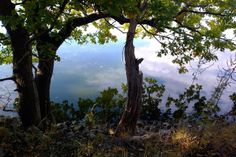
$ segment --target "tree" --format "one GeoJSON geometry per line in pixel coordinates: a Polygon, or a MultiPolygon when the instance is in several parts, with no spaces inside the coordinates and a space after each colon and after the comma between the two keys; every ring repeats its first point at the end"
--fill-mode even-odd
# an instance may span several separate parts
{"type": "Polygon", "coordinates": [[[100,4],[103,8],[111,11],[118,12],[117,10],[122,13],[124,17],[124,21],[129,23],[125,48],[126,73],[129,92],[128,93],[128,100],[124,112],[117,129],[118,134],[124,132],[129,134],[133,134],[135,129],[139,110],[141,103],[141,91],[142,77],[139,72],[139,63],[141,63],[142,59],[136,59],[134,53],[133,40],[137,32],[137,28],[142,28],[141,36],[155,38],[160,45],[161,50],[158,52],[158,56],[170,54],[177,57],[172,62],[180,65],[179,72],[188,72],[184,65],[195,58],[203,58],[208,61],[217,59],[216,55],[212,53],[212,49],[223,51],[226,49],[235,50],[236,46],[233,40],[225,35],[225,31],[230,29],[234,31],[234,36],[236,32],[235,30],[236,24],[235,22],[236,10],[235,2],[228,0],[204,1],[198,0],[194,1],[180,0],[157,0],[155,1],[145,0],[126,1],[122,4],[117,1],[108,1],[100,2],[100,4]],[[109,3],[109,8],[105,6],[109,3]],[[108,9],[110,8],[116,8],[114,9],[108,9]]]}
{"type": "MultiPolygon", "coordinates": [[[[6,18],[6,14],[2,13],[3,17],[1,20],[6,28],[9,24],[13,28],[18,28],[26,30],[28,38],[26,45],[36,44],[37,54],[40,63],[36,75],[36,81],[38,86],[41,109],[41,114],[44,118],[49,112],[49,92],[51,76],[53,69],[54,60],[56,57],[56,51],[63,41],[72,35],[83,42],[85,37],[81,38],[82,31],[75,28],[93,22],[99,19],[111,17],[121,23],[129,23],[129,31],[127,35],[127,40],[125,48],[127,82],[129,87],[127,108],[135,112],[127,112],[123,114],[120,124],[120,130],[126,131],[132,133],[134,132],[139,110],[140,102],[141,75],[139,73],[139,64],[142,60],[136,59],[134,53],[133,40],[138,29],[142,28],[144,30],[140,34],[144,37],[148,36],[156,39],[160,44],[161,49],[158,56],[169,54],[177,57],[172,61],[180,65],[180,72],[185,72],[188,70],[183,66],[195,57],[202,57],[208,60],[213,60],[218,58],[209,50],[213,48],[223,51],[226,49],[235,50],[235,45],[231,39],[224,35],[224,32],[229,29],[235,29],[235,3],[229,0],[222,0],[204,1],[198,0],[194,1],[180,0],[157,0],[153,1],[149,0],[126,0],[122,1],[116,0],[102,0],[76,1],[58,0],[48,1],[44,0],[36,1],[38,0],[28,1],[26,0],[14,5],[20,5],[13,15],[12,11],[10,16],[14,19],[10,22],[6,18]],[[132,125],[129,127],[130,121],[132,121],[132,125]],[[129,119],[130,117],[134,120],[129,119]]],[[[106,28],[104,32],[100,37],[104,38],[110,35],[106,28]]],[[[11,3],[10,0],[1,1],[4,7],[6,2],[11,3]]],[[[32,71],[29,70],[26,74],[32,76],[32,71]]],[[[86,37],[92,37],[92,41],[95,41],[91,34],[86,37]]],[[[2,7],[0,12],[7,10],[2,7]]],[[[30,86],[34,87],[34,80],[30,86]]],[[[103,23],[108,23],[106,18],[103,23]]],[[[13,58],[17,55],[13,53],[13,58]]]]}
{"type": "MultiPolygon", "coordinates": [[[[35,77],[31,85],[35,92],[35,97],[37,98],[37,102],[31,101],[32,106],[38,106],[39,102],[41,119],[44,120],[48,118],[50,114],[50,87],[54,64],[54,60],[57,58],[56,51],[65,40],[74,32],[73,38],[74,37],[82,42],[80,43],[86,42],[85,37],[91,37],[93,42],[96,39],[90,34],[83,36],[82,30],[76,30],[76,28],[90,23],[103,18],[110,17],[111,15],[94,11],[93,7],[90,3],[85,3],[66,0],[59,0],[49,1],[43,0],[39,1],[35,0],[31,1],[23,1],[20,3],[13,3],[9,0],[7,1],[2,1],[3,6],[2,11],[8,10],[10,15],[2,13],[2,18],[3,24],[6,28],[13,27],[20,31],[24,29],[27,33],[25,35],[27,39],[23,45],[27,45],[28,52],[24,55],[20,55],[19,59],[29,56],[31,61],[28,65],[31,71],[25,71],[31,80],[33,79],[32,68],[32,54],[38,58],[38,65],[37,70],[35,67],[35,77]],[[32,53],[32,51],[31,43],[35,48],[36,52],[32,53]],[[8,4],[13,8],[7,8],[8,4]],[[18,5],[18,9],[14,9],[16,5],[18,5]],[[15,14],[10,14],[13,10],[15,14]],[[9,16],[10,20],[6,18],[9,16]],[[36,88],[34,84],[36,84],[36,88]]],[[[115,38],[109,32],[109,27],[99,32],[100,42],[101,44],[115,38]],[[104,33],[107,35],[102,35],[104,33]]],[[[23,126],[27,127],[33,124],[27,124],[23,121],[23,126]]],[[[21,43],[20,36],[15,43],[21,43]]],[[[30,97],[28,95],[18,92],[25,97],[30,97]]],[[[19,103],[19,108],[26,103],[19,103]]],[[[37,115],[39,111],[37,109],[37,113],[31,112],[32,114],[37,115]]],[[[6,42],[2,44],[5,46],[9,43],[6,42]]],[[[19,115],[22,116],[27,115],[24,113],[19,115]]],[[[12,38],[11,42],[17,38],[12,38]]],[[[10,34],[10,30],[8,29],[8,34],[10,34]]],[[[3,34],[4,38],[8,36],[3,34]]],[[[25,119],[31,119],[30,116],[25,119]]],[[[10,46],[14,49],[14,45],[10,46]]],[[[13,59],[15,55],[13,52],[13,59]]],[[[29,107],[31,105],[24,105],[29,107]]],[[[39,124],[35,122],[34,125],[39,124]]],[[[22,100],[20,96],[20,102],[22,100]]]]}
{"type": "Polygon", "coordinates": [[[15,7],[10,0],[2,0],[0,3],[0,13],[3,24],[5,26],[10,37],[13,54],[13,76],[11,79],[15,81],[19,95],[19,103],[18,101],[19,112],[23,125],[23,126],[27,127],[39,123],[41,119],[40,114],[39,104],[39,100],[35,82],[33,81],[32,66],[31,44],[28,43],[29,37],[29,33],[20,22],[15,25],[11,24],[9,19],[14,18],[14,20],[21,20],[17,15],[15,11],[15,7]]]}
{"type": "MultiPolygon", "coordinates": [[[[135,57],[133,41],[134,39],[136,28],[138,24],[138,17],[136,14],[135,16],[131,18],[129,24],[129,28],[127,34],[126,42],[125,47],[125,60],[126,74],[127,80],[128,94],[128,98],[126,106],[121,119],[117,128],[117,133],[121,133],[126,132],[133,134],[134,133],[141,104],[142,94],[142,90],[143,76],[142,72],[139,71],[139,65],[142,61],[144,59],[138,59],[135,57]]],[[[139,9],[141,13],[146,9],[147,1],[145,0],[141,5],[140,3],[139,9]]]]}
{"type": "Polygon", "coordinates": [[[27,2],[24,7],[26,10],[26,12],[34,12],[27,16],[27,19],[30,19],[28,25],[30,26],[34,23],[38,24],[34,28],[34,33],[36,32],[38,33],[34,34],[36,43],[36,48],[39,60],[37,71],[35,75],[35,80],[37,87],[39,95],[40,101],[40,106],[42,119],[47,118],[50,113],[50,91],[51,79],[54,67],[54,61],[58,57],[56,52],[63,42],[70,37],[70,36],[81,44],[87,42],[86,38],[90,38],[91,41],[95,42],[96,35],[99,43],[102,44],[111,40],[115,40],[115,37],[108,30],[112,27],[108,25],[101,25],[97,24],[95,25],[101,29],[97,34],[83,34],[81,29],[77,29],[82,26],[86,28],[88,23],[92,23],[100,19],[111,17],[118,20],[118,17],[113,16],[105,11],[103,12],[97,12],[95,8],[93,3],[89,3],[65,0],[56,0],[52,2],[44,0],[45,1],[33,1],[27,2]],[[54,11],[43,11],[45,8],[54,6],[59,3],[59,7],[54,11]],[[49,26],[45,28],[45,22],[49,26]],[[46,15],[49,19],[44,20],[46,15]],[[34,17],[38,17],[36,21],[34,17]]]}

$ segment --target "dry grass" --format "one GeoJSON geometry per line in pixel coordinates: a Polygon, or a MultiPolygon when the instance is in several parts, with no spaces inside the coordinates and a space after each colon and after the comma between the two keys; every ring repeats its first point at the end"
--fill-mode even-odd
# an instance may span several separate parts
{"type": "Polygon", "coordinates": [[[89,157],[87,156],[94,157],[195,157],[199,156],[208,157],[236,157],[236,124],[228,124],[221,122],[216,122],[218,123],[209,124],[199,127],[195,126],[190,128],[183,125],[183,126],[166,130],[160,130],[157,132],[147,132],[147,134],[140,136],[139,135],[123,139],[120,139],[108,133],[100,132],[92,139],[80,138],[84,136],[70,138],[66,137],[63,137],[59,130],[55,129],[49,130],[48,132],[44,133],[34,130],[29,132],[25,132],[19,129],[17,130],[9,128],[0,127],[0,146],[8,156],[30,156],[35,157],[48,156],[89,157]]]}

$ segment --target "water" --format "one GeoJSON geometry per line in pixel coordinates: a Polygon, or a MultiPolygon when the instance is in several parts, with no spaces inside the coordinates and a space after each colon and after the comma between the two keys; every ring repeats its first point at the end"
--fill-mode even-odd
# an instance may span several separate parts
{"type": "MultiPolygon", "coordinates": [[[[108,87],[115,87],[119,89],[122,82],[126,82],[125,70],[122,51],[124,46],[124,38],[115,43],[111,43],[103,45],[94,45],[90,44],[84,45],[78,45],[74,43],[64,43],[58,51],[58,55],[61,57],[61,61],[55,63],[55,69],[53,74],[51,90],[51,99],[56,102],[61,102],[64,100],[68,100],[75,104],[79,97],[86,98],[94,98],[98,95],[100,91],[108,87]]],[[[186,74],[179,74],[177,70],[178,66],[173,64],[171,61],[174,57],[168,56],[161,58],[157,58],[155,53],[159,48],[159,46],[155,40],[146,40],[136,39],[135,43],[136,51],[136,56],[144,59],[140,67],[144,74],[144,76],[150,76],[156,78],[161,83],[165,84],[167,90],[165,95],[177,96],[180,93],[191,84],[193,76],[192,75],[196,68],[196,62],[192,62],[188,67],[190,72],[186,74]]],[[[197,83],[203,84],[204,90],[203,95],[210,96],[211,92],[216,84],[216,77],[219,70],[218,68],[226,65],[226,60],[229,59],[232,54],[228,53],[219,53],[219,57],[221,60],[217,62],[206,71],[198,77],[197,83]]],[[[221,108],[223,113],[227,112],[231,109],[232,103],[227,96],[231,94],[236,85],[232,84],[232,86],[226,89],[221,100],[222,105],[221,108]]],[[[0,96],[10,92],[13,101],[16,94],[13,90],[15,88],[13,83],[9,81],[0,84],[0,96]]],[[[11,73],[11,65],[5,65],[0,67],[0,78],[8,77],[11,73]]],[[[2,100],[0,104],[4,104],[6,100],[2,100]]],[[[1,110],[0,114],[3,114],[1,110]]]]}

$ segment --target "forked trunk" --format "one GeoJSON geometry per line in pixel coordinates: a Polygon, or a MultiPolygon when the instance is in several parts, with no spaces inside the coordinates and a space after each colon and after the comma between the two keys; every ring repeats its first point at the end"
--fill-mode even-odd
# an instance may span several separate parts
{"type": "Polygon", "coordinates": [[[126,134],[130,134],[130,135],[134,134],[138,117],[141,104],[142,92],[142,83],[143,77],[142,79],[142,74],[139,70],[139,65],[142,61],[142,59],[139,59],[139,60],[135,58],[134,47],[133,43],[135,32],[137,26],[137,22],[135,19],[131,19],[129,29],[127,35],[125,49],[125,56],[126,74],[127,78],[128,94],[128,98],[126,106],[118,126],[116,132],[119,135],[126,134]]]}

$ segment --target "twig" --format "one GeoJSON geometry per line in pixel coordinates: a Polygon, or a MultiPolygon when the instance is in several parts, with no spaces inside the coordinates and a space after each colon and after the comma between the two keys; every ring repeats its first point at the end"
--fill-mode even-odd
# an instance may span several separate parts
{"type": "Polygon", "coordinates": [[[114,28],[121,32],[121,33],[125,34],[128,33],[121,30],[121,29],[117,27],[113,24],[109,22],[105,17],[104,19],[105,21],[114,28]]]}
{"type": "Polygon", "coordinates": [[[7,80],[11,80],[15,82],[15,77],[11,76],[13,77],[9,77],[1,79],[0,78],[0,82],[7,81],[7,80]]]}

